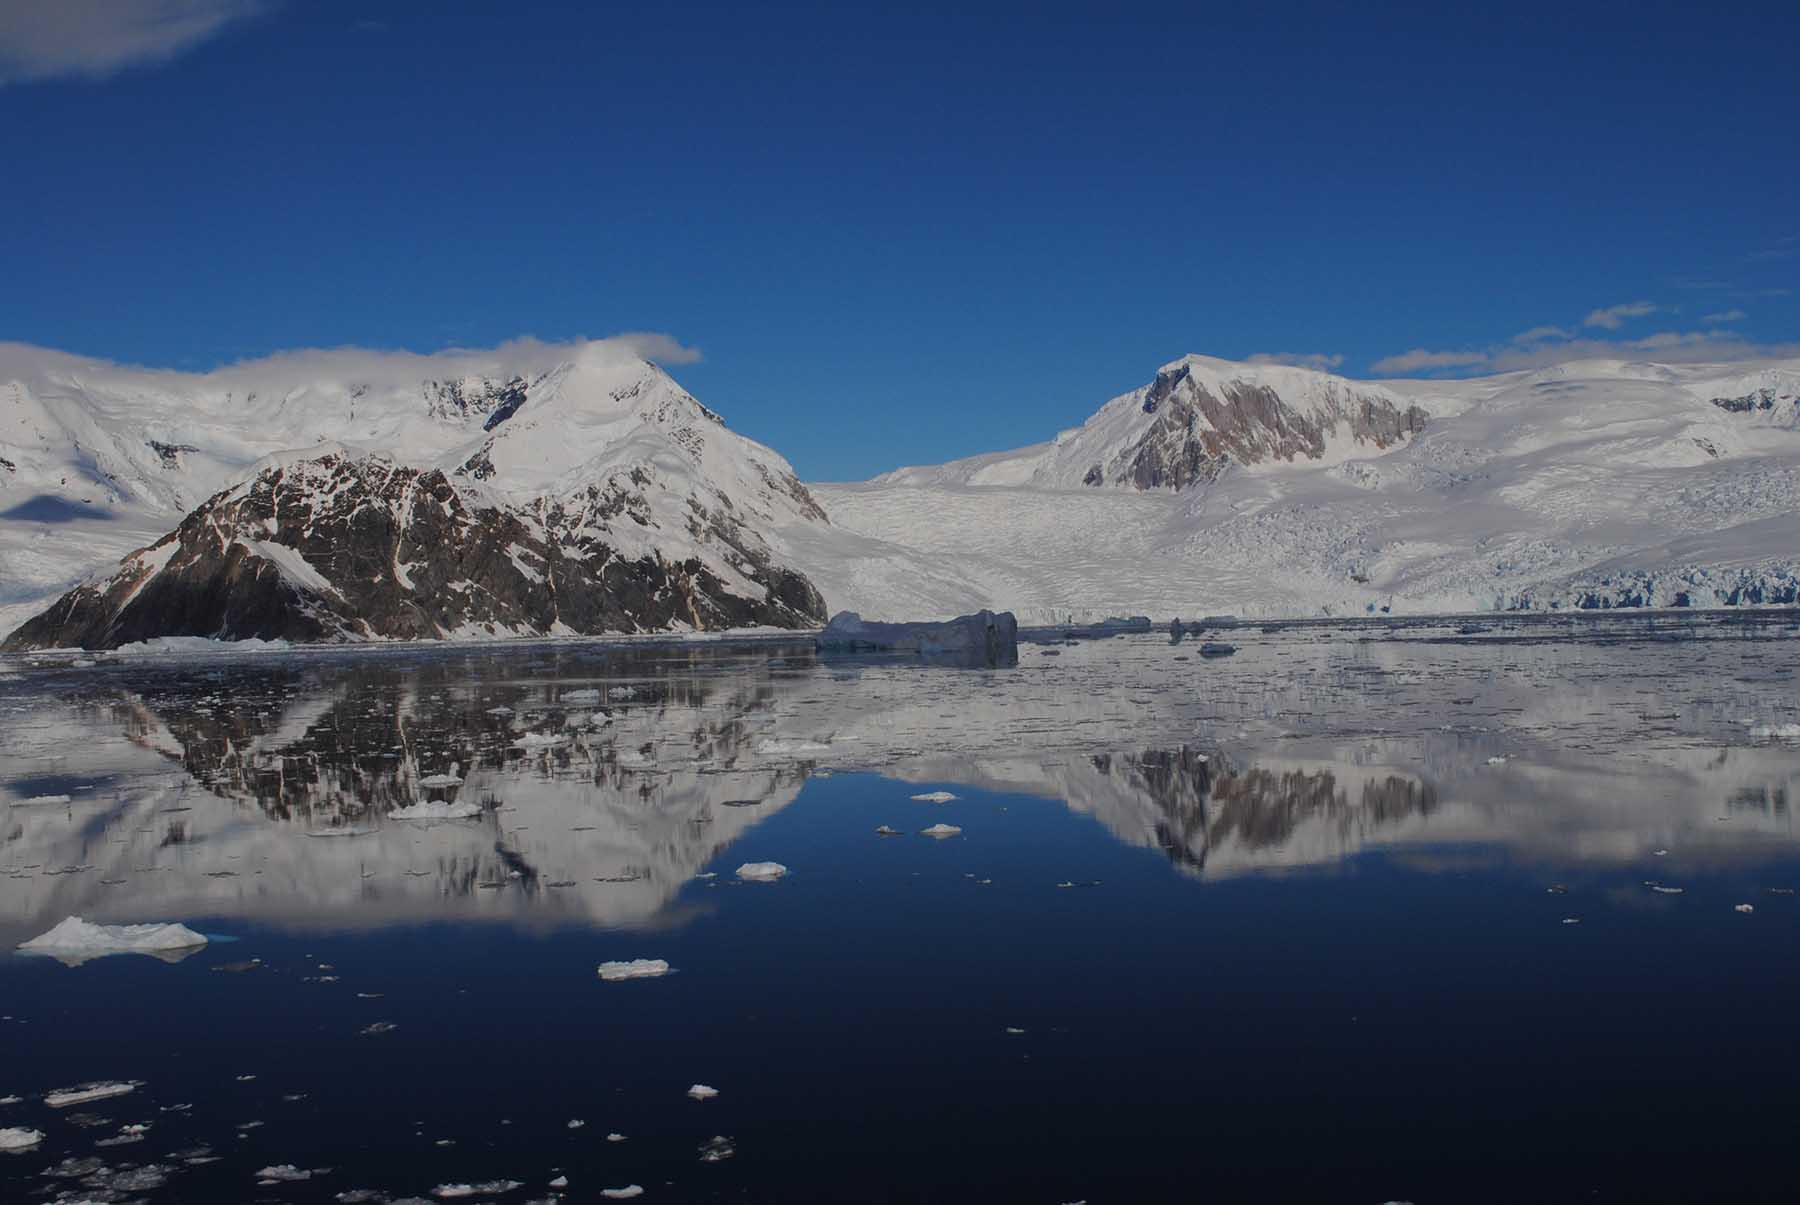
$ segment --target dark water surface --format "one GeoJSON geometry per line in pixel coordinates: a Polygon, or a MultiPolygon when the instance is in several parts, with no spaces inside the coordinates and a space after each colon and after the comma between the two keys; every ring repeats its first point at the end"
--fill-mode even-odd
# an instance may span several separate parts
{"type": "Polygon", "coordinates": [[[458,1200],[587,1200],[634,1183],[649,1201],[1487,1201],[1792,1199],[1800,1053],[1791,1034],[1800,988],[1800,856],[1790,808],[1800,781],[1796,616],[1491,623],[1308,625],[1232,630],[1237,656],[1207,661],[1161,634],[1026,647],[1018,669],[982,671],[817,661],[805,644],[604,647],[580,642],[458,650],[0,663],[0,941],[8,949],[72,915],[110,924],[176,920],[220,940],[182,958],[0,956],[0,1099],[0,1127],[43,1130],[41,1145],[0,1157],[0,1200],[329,1201],[355,1190],[429,1198],[438,1186],[520,1181],[458,1200]],[[44,1095],[89,1080],[142,1080],[129,1095],[53,1110],[44,1095]],[[480,804],[474,819],[425,823],[390,816],[420,799],[480,804]],[[602,983],[599,962],[665,958],[666,977],[602,983]],[[735,868],[767,860],[789,868],[779,882],[740,882],[735,868]],[[306,1181],[259,1185],[256,1172],[282,1164],[313,1172],[306,1181]],[[715,1135],[729,1138],[729,1158],[701,1158],[715,1135]]]}

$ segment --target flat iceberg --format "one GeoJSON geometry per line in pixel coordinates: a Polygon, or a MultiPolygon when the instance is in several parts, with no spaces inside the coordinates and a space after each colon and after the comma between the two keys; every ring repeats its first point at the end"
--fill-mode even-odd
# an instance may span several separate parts
{"type": "Polygon", "coordinates": [[[933,803],[946,803],[954,801],[959,797],[948,791],[940,790],[932,792],[912,795],[911,800],[933,803]]]}
{"type": "Polygon", "coordinates": [[[1013,613],[984,610],[941,622],[884,623],[866,622],[855,612],[839,612],[815,639],[817,651],[829,653],[909,653],[925,656],[952,656],[974,660],[989,665],[1012,665],[1017,663],[1017,622],[1013,613]]]}
{"type": "Polygon", "coordinates": [[[695,1100],[706,1100],[715,1097],[719,1094],[718,1090],[705,1084],[696,1083],[689,1088],[687,1094],[695,1100]]]}
{"type": "Polygon", "coordinates": [[[620,1188],[608,1188],[602,1190],[602,1196],[609,1199],[631,1199],[644,1195],[645,1190],[642,1186],[634,1183],[620,1188]]]}
{"type": "Polygon", "coordinates": [[[445,788],[462,784],[463,779],[455,774],[445,773],[440,773],[421,778],[418,782],[419,786],[425,788],[445,788]]]}
{"type": "Polygon", "coordinates": [[[523,1186],[523,1182],[510,1180],[497,1180],[472,1184],[467,1183],[447,1184],[440,1184],[432,1190],[432,1195],[444,1199],[462,1198],[480,1195],[509,1193],[523,1186]]]}
{"type": "Polygon", "coordinates": [[[660,959],[636,959],[632,960],[609,961],[601,963],[598,968],[598,974],[601,979],[609,982],[660,976],[669,973],[671,967],[667,961],[660,959]]]}
{"type": "Polygon", "coordinates": [[[70,916],[44,934],[18,945],[20,951],[51,956],[72,965],[108,955],[133,953],[164,956],[174,952],[191,952],[207,944],[208,938],[178,923],[119,925],[103,925],[91,923],[78,916],[70,916]]]}
{"type": "Polygon", "coordinates": [[[738,878],[753,881],[774,881],[785,875],[788,868],[778,862],[756,862],[741,864],[735,872],[738,878]]]}
{"type": "Polygon", "coordinates": [[[443,820],[464,820],[478,818],[482,813],[481,807],[473,802],[463,801],[452,803],[441,801],[421,801],[410,806],[398,809],[388,814],[390,819],[420,821],[443,820]]]}
{"type": "Polygon", "coordinates": [[[142,1081],[93,1081],[84,1084],[51,1092],[45,1096],[45,1104],[52,1108],[61,1108],[129,1094],[141,1086],[142,1081]]]}
{"type": "Polygon", "coordinates": [[[942,823],[937,823],[921,831],[921,835],[941,839],[960,835],[963,830],[958,826],[942,823]]]}

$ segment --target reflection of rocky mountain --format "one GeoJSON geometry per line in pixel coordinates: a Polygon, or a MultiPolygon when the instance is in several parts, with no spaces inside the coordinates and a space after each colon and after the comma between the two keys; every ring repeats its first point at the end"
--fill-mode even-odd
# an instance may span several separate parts
{"type": "Polygon", "coordinates": [[[750,745],[756,715],[774,696],[756,674],[694,677],[686,655],[615,659],[607,686],[570,681],[470,680],[450,665],[371,665],[368,672],[322,683],[286,667],[263,675],[254,690],[201,690],[182,680],[159,694],[136,692],[101,700],[71,731],[101,715],[136,756],[130,787],[107,799],[74,795],[70,803],[14,806],[0,864],[67,870],[48,883],[37,874],[0,882],[0,898],[28,891],[10,915],[81,913],[105,917],[128,899],[130,914],[251,914],[293,922],[364,924],[455,913],[622,924],[649,922],[710,858],[756,821],[794,800],[811,764],[757,757],[750,745]],[[478,819],[422,823],[394,819],[392,813],[422,800],[477,803],[478,819]],[[155,774],[155,764],[180,764],[181,774],[155,774]]]}

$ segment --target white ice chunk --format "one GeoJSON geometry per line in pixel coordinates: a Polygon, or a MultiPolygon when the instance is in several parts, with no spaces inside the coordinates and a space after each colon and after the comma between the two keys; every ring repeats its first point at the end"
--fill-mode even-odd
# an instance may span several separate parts
{"type": "Polygon", "coordinates": [[[921,835],[941,839],[960,835],[963,831],[961,827],[942,823],[937,823],[921,831],[921,835]]]}
{"type": "Polygon", "coordinates": [[[45,1137],[42,1131],[26,1128],[0,1128],[0,1151],[19,1152],[35,1148],[45,1137]]]}
{"type": "Polygon", "coordinates": [[[586,704],[599,702],[602,693],[596,688],[580,688],[563,692],[561,696],[561,702],[572,704],[586,704]]]}
{"type": "Polygon", "coordinates": [[[1754,906],[1747,903],[1734,905],[1734,910],[1739,913],[1749,914],[1754,912],[1754,906]]]}
{"type": "Polygon", "coordinates": [[[61,1108],[121,1096],[135,1091],[143,1081],[94,1081],[69,1088],[54,1091],[46,1095],[45,1102],[50,1108],[61,1108]]]}
{"type": "Polygon", "coordinates": [[[443,1199],[461,1198],[479,1195],[509,1193],[523,1186],[522,1182],[511,1180],[498,1180],[472,1184],[464,1183],[439,1185],[432,1190],[433,1195],[443,1199]]]}
{"type": "Polygon", "coordinates": [[[932,792],[912,795],[911,798],[916,801],[941,804],[955,801],[958,797],[949,791],[940,790],[932,792]]]}
{"type": "Polygon", "coordinates": [[[778,862],[753,862],[740,865],[735,872],[738,878],[753,881],[775,881],[787,873],[788,868],[778,862]]]}
{"type": "Polygon", "coordinates": [[[206,937],[178,923],[123,925],[103,925],[91,923],[78,916],[70,916],[44,934],[20,944],[18,948],[23,951],[54,956],[64,961],[76,963],[112,954],[133,953],[155,954],[196,948],[208,944],[206,937]]]}
{"type": "Polygon", "coordinates": [[[609,1188],[602,1190],[602,1196],[611,1199],[632,1199],[643,1195],[645,1191],[642,1186],[634,1183],[620,1188],[609,1188]]]}
{"type": "Polygon", "coordinates": [[[606,981],[615,981],[660,976],[668,973],[671,969],[670,964],[663,959],[633,959],[635,960],[609,961],[601,963],[598,968],[599,977],[606,981]]]}
{"type": "Polygon", "coordinates": [[[309,1169],[303,1169],[291,1164],[265,1166],[254,1174],[255,1178],[266,1181],[277,1182],[303,1182],[312,1179],[313,1172],[309,1169]]]}
{"type": "Polygon", "coordinates": [[[463,779],[455,774],[445,773],[440,773],[421,778],[418,782],[419,786],[425,788],[445,788],[462,784],[463,779]]]}
{"type": "Polygon", "coordinates": [[[719,1094],[718,1090],[705,1084],[696,1083],[688,1089],[687,1094],[695,1100],[706,1100],[715,1097],[719,1094]]]}

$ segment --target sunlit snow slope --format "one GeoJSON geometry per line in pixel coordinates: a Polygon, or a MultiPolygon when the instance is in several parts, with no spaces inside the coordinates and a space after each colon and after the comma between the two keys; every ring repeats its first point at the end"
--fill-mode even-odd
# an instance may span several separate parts
{"type": "Polygon", "coordinates": [[[1026,623],[1117,614],[1288,616],[1624,605],[1707,606],[1795,602],[1800,572],[1800,360],[1719,366],[1593,360],[1477,380],[1355,382],[1308,370],[1192,357],[1164,366],[1153,383],[1108,402],[1085,424],[1043,444],[936,466],[902,469],[862,484],[812,486],[834,526],[778,533],[831,605],[877,618],[933,616],[984,606],[1013,608],[1026,623]]]}

